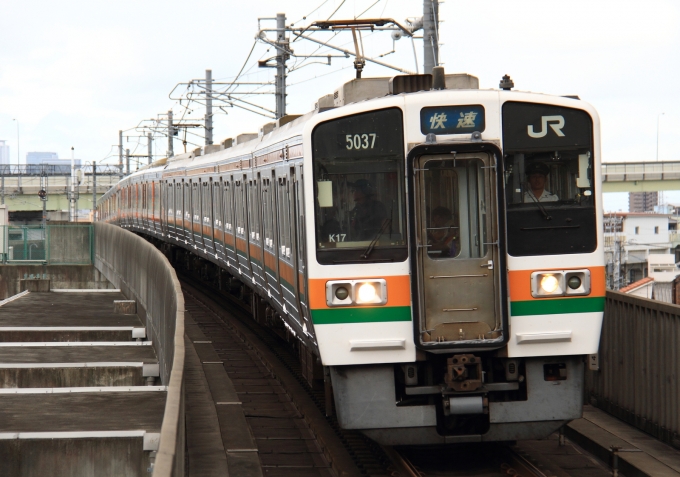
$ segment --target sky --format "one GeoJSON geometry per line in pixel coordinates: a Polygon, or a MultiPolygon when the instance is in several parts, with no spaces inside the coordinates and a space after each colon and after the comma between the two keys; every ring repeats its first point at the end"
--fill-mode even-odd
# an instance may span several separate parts
{"type": "MultiPolygon", "coordinates": [[[[77,159],[107,164],[117,164],[118,130],[125,130],[124,146],[134,154],[146,154],[146,142],[134,128],[144,120],[152,120],[171,109],[177,115],[199,123],[203,117],[203,108],[193,102],[188,110],[168,96],[177,84],[204,77],[205,69],[212,69],[215,80],[231,82],[243,67],[239,81],[271,83],[275,70],[257,67],[257,61],[273,57],[274,49],[256,40],[259,18],[271,18],[280,12],[286,13],[287,23],[302,28],[315,20],[332,19],[391,17],[403,24],[408,17],[422,17],[422,2],[401,0],[228,1],[120,0],[115,2],[25,0],[5,3],[0,20],[0,138],[8,141],[12,163],[17,161],[17,135],[22,163],[28,151],[51,151],[70,159],[72,146],[77,159]]],[[[503,74],[510,74],[518,90],[564,95],[576,94],[597,108],[601,121],[603,162],[645,161],[674,160],[680,142],[680,97],[677,86],[680,75],[680,3],[675,0],[653,0],[643,3],[626,0],[573,0],[568,2],[479,0],[472,2],[448,0],[440,6],[440,60],[448,73],[470,73],[480,78],[480,88],[496,88],[503,74]]],[[[340,58],[306,60],[292,57],[289,65],[287,109],[290,114],[310,111],[317,99],[354,77],[352,59],[340,58]]],[[[410,38],[393,41],[389,33],[368,33],[363,36],[365,54],[405,69],[423,68],[423,41],[415,40],[416,62],[410,38]]],[[[216,109],[214,141],[255,130],[270,119],[236,108],[216,109]]],[[[350,34],[314,33],[314,37],[354,51],[350,34]]],[[[605,210],[627,210],[627,194],[605,194],[605,210]]],[[[312,53],[327,55],[328,51],[302,40],[292,43],[295,54],[312,53]]],[[[274,95],[258,94],[241,98],[274,110],[274,95]]],[[[392,76],[398,72],[368,63],[363,76],[392,76]]],[[[157,134],[153,153],[164,156],[168,140],[157,134]]],[[[680,192],[665,192],[664,200],[680,203],[680,192]]],[[[260,20],[261,28],[274,27],[273,20],[260,20]]],[[[260,93],[274,90],[269,84],[257,87],[260,93]]],[[[175,152],[182,152],[181,141],[175,141],[175,152]]],[[[187,140],[202,144],[201,138],[187,140]]]]}

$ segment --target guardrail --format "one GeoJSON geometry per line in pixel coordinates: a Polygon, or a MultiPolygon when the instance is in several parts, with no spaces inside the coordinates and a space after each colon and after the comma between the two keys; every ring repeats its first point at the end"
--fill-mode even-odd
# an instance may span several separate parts
{"type": "Polygon", "coordinates": [[[146,319],[147,335],[152,341],[159,359],[162,384],[169,386],[161,431],[161,436],[153,471],[154,477],[167,477],[184,475],[184,456],[185,442],[184,409],[184,300],[180,285],[174,270],[164,255],[148,242],[132,233],[116,226],[95,222],[95,267],[111,282],[127,296],[136,300],[139,314],[146,319]]]}
{"type": "Polygon", "coordinates": [[[586,400],[609,413],[655,437],[676,447],[680,447],[678,435],[680,431],[680,351],[678,347],[680,340],[680,306],[607,290],[604,321],[599,352],[599,371],[586,371],[586,400]]]}

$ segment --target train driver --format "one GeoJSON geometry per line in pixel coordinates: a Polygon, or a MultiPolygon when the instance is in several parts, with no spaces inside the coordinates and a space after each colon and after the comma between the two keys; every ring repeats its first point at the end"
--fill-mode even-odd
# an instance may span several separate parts
{"type": "Polygon", "coordinates": [[[367,179],[360,179],[349,185],[353,190],[353,199],[355,204],[354,208],[350,211],[350,237],[356,241],[368,241],[373,240],[383,227],[384,222],[387,218],[387,212],[385,207],[381,202],[376,199],[376,193],[373,185],[367,179]]]}
{"type": "Polygon", "coordinates": [[[558,196],[549,192],[545,187],[550,168],[546,164],[539,162],[533,162],[526,167],[525,171],[528,181],[528,186],[529,186],[524,194],[523,203],[539,202],[551,202],[559,200],[558,196]]]}

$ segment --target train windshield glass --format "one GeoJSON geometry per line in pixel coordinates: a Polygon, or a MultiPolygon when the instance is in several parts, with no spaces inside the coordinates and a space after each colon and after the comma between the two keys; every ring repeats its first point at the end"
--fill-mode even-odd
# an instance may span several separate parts
{"type": "Polygon", "coordinates": [[[318,262],[324,264],[390,261],[404,261],[407,257],[403,170],[404,165],[403,122],[401,110],[394,108],[355,115],[327,122],[316,127],[313,133],[314,190],[315,224],[318,262]]]}
{"type": "Polygon", "coordinates": [[[503,114],[504,176],[507,208],[508,251],[511,256],[523,256],[586,253],[593,252],[597,245],[595,206],[594,160],[592,142],[592,120],[585,111],[549,105],[511,102],[504,105],[503,114]]]}

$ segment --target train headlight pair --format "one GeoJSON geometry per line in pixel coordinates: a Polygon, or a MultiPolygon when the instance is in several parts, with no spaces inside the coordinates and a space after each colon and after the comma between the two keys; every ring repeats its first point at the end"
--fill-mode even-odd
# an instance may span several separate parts
{"type": "Polygon", "coordinates": [[[328,307],[362,305],[383,305],[387,303],[387,287],[385,279],[370,279],[366,280],[346,280],[328,281],[326,284],[326,293],[327,303],[328,307]]]}
{"type": "Polygon", "coordinates": [[[535,272],[531,273],[531,288],[532,296],[536,298],[563,296],[571,296],[586,295],[590,294],[590,270],[567,270],[557,271],[535,272]]]}

